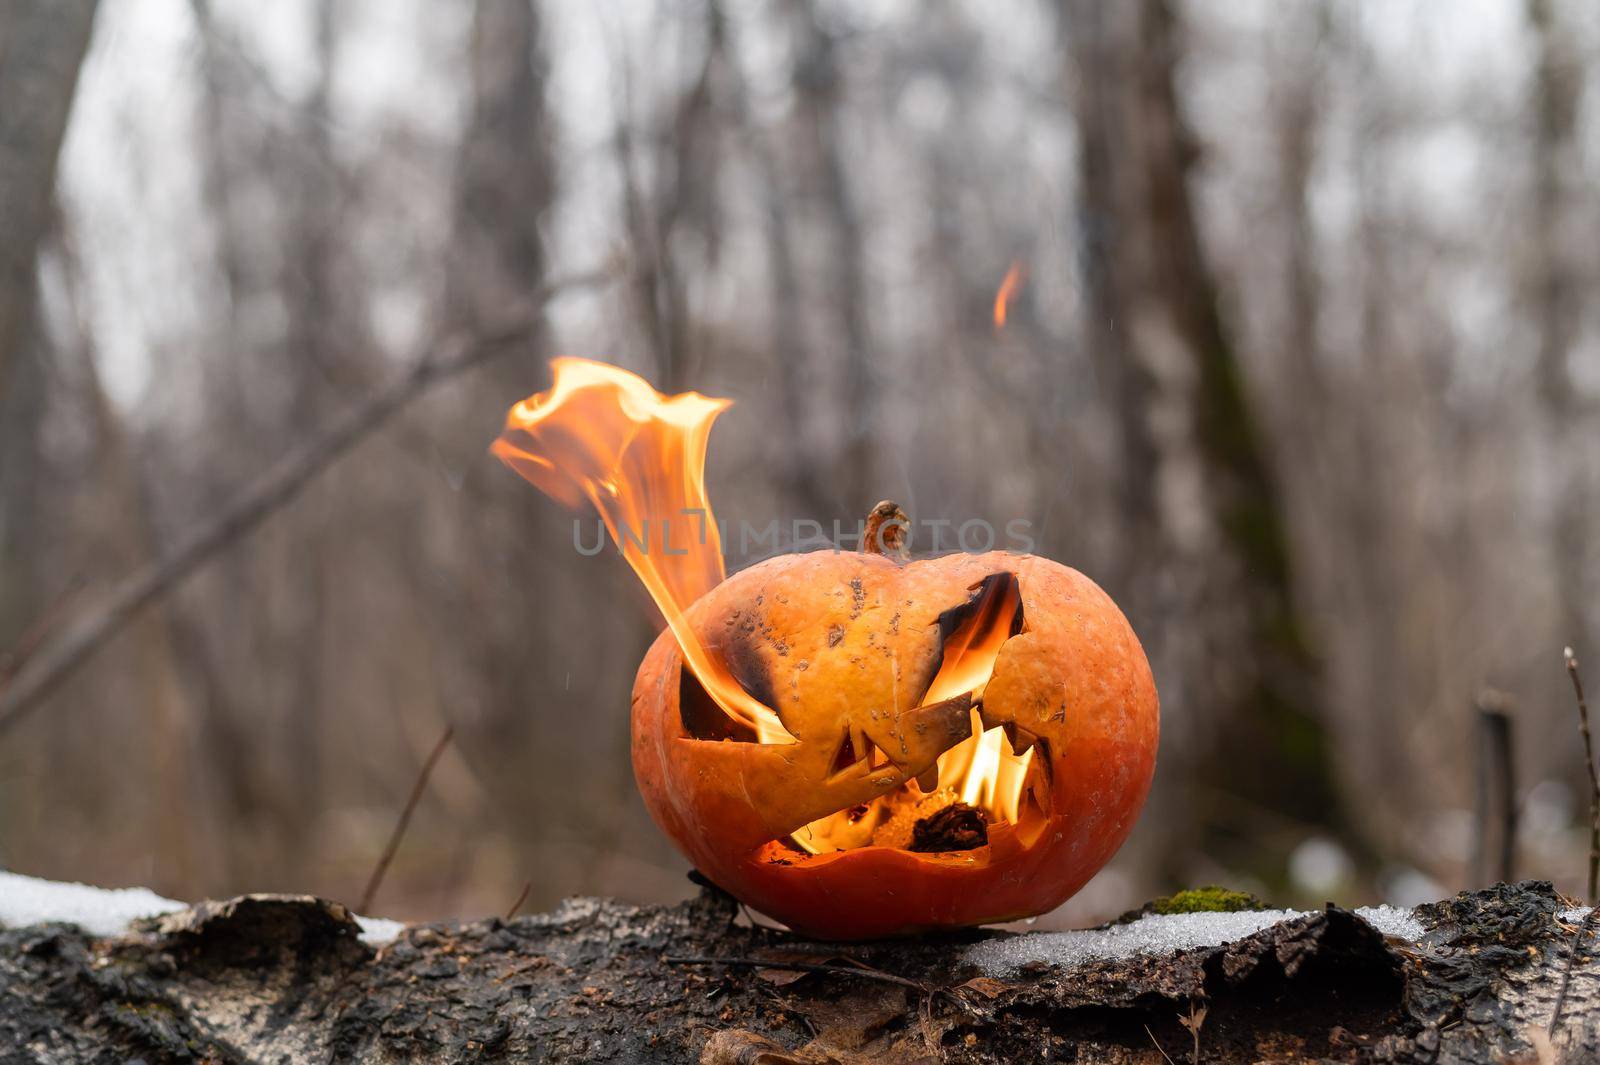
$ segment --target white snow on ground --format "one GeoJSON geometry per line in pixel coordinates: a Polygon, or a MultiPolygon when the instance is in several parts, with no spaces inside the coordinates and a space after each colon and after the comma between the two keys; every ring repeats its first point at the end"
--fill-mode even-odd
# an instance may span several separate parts
{"type": "MultiPolygon", "coordinates": [[[[119,935],[134,919],[162,915],[186,908],[187,904],[162,897],[144,888],[104,889],[76,883],[57,882],[0,871],[0,927],[17,927],[54,922],[75,924],[94,936],[119,935]]],[[[392,941],[405,928],[402,923],[392,920],[357,916],[363,941],[375,946],[392,941]]]]}
{"type": "MultiPolygon", "coordinates": [[[[1147,916],[1124,925],[1100,929],[1044,933],[984,941],[966,949],[965,958],[995,977],[1009,975],[1031,963],[1045,963],[1057,968],[1070,968],[1090,961],[1126,959],[1141,954],[1167,954],[1175,951],[1215,946],[1241,939],[1283,920],[1306,915],[1300,910],[1266,910],[1228,913],[1215,912],[1147,916]]],[[[1378,905],[1354,911],[1383,934],[1416,941],[1425,931],[1409,909],[1378,905]]]]}
{"type": "Polygon", "coordinates": [[[371,946],[382,946],[395,940],[405,928],[404,923],[389,919],[367,917],[356,915],[355,919],[362,930],[361,940],[371,946]]]}

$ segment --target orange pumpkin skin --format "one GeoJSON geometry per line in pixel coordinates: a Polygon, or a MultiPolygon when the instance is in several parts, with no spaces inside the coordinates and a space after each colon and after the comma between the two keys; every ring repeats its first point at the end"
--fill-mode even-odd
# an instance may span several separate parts
{"type": "Polygon", "coordinates": [[[1075,893],[1108,861],[1129,834],[1149,790],[1159,735],[1158,699],[1147,660],[1127,620],[1108,596],[1084,575],[1047,559],[998,553],[952,556],[902,563],[881,555],[818,552],[777,557],[732,576],[696,602],[685,615],[693,630],[750,692],[776,711],[797,743],[772,744],[696,738],[686,730],[681,709],[683,660],[670,630],[655,641],[638,672],[632,698],[632,756],[638,786],[652,817],[700,871],[739,899],[811,937],[850,940],[1010,920],[1050,911],[1075,893]],[[966,710],[918,707],[940,661],[940,615],[965,602],[982,579],[997,573],[1013,574],[1021,591],[1024,628],[1003,645],[982,699],[985,723],[1009,722],[1042,741],[1035,751],[1049,769],[1043,816],[1025,832],[1009,825],[991,826],[988,845],[968,851],[929,854],[876,846],[809,856],[773,842],[817,818],[893,790],[971,731],[966,710]],[[863,730],[893,764],[836,771],[834,759],[849,728],[863,730]]]}

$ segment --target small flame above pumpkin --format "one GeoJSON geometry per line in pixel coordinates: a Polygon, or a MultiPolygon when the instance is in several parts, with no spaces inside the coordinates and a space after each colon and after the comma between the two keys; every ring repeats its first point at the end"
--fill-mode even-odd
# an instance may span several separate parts
{"type": "Polygon", "coordinates": [[[993,308],[994,327],[997,332],[1006,327],[1009,307],[1024,279],[1024,270],[1022,262],[1013,262],[1004,277],[996,293],[993,308]]]}

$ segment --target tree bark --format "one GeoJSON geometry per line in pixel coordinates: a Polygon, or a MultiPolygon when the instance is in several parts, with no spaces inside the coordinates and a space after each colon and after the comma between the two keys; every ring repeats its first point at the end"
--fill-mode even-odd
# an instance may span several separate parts
{"type": "Polygon", "coordinates": [[[1558,474],[1554,504],[1552,555],[1556,569],[1561,641],[1589,655],[1595,654],[1587,605],[1586,567],[1589,480],[1582,475],[1584,464],[1576,459],[1589,444],[1582,434],[1583,411],[1571,375],[1570,358],[1581,329],[1582,297],[1570,247],[1569,174],[1573,166],[1574,133],[1584,82],[1581,62],[1551,0],[1527,0],[1527,17],[1534,36],[1536,55],[1531,104],[1534,120],[1532,222],[1529,294],[1538,340],[1537,369],[1540,395],[1549,423],[1550,468],[1558,474]]]}
{"type": "Polygon", "coordinates": [[[56,590],[41,586],[45,580],[37,568],[41,502],[48,479],[40,443],[50,394],[47,351],[36,321],[36,266],[40,249],[54,223],[54,195],[58,162],[79,72],[90,39],[96,0],[0,0],[0,590],[0,643],[10,643],[56,590]]]}
{"type": "Polygon", "coordinates": [[[4,399],[9,370],[18,347],[25,342],[33,321],[36,254],[49,225],[58,160],[80,69],[91,35],[97,0],[7,0],[0,8],[0,101],[0,187],[0,255],[0,402],[4,399]]]}
{"type": "Polygon", "coordinates": [[[860,513],[877,494],[874,431],[878,407],[878,384],[874,371],[873,337],[868,318],[868,288],[865,229],[846,160],[848,150],[842,125],[844,88],[837,43],[813,0],[788,0],[786,11],[795,58],[790,80],[797,103],[798,130],[805,141],[808,166],[814,169],[812,190],[830,232],[831,301],[839,322],[844,394],[840,406],[844,420],[843,447],[836,464],[847,512],[860,513]]]}
{"type": "Polygon", "coordinates": [[[1135,198],[1140,181],[1138,150],[1128,88],[1134,81],[1128,67],[1131,52],[1108,23],[1117,17],[1115,10],[1093,0],[1063,0],[1060,23],[1076,83],[1074,98],[1079,141],[1077,183],[1078,258],[1085,292],[1084,339],[1114,417],[1118,443],[1117,506],[1126,543],[1111,583],[1131,593],[1130,604],[1138,609],[1149,590],[1135,587],[1137,574],[1149,571],[1166,548],[1156,489],[1161,456],[1150,423],[1157,385],[1146,355],[1135,346],[1136,301],[1147,286],[1140,280],[1145,252],[1137,228],[1142,212],[1135,198]]]}
{"type": "Polygon", "coordinates": [[[749,107],[750,93],[740,74],[739,40],[730,39],[725,17],[717,0],[711,0],[709,14],[719,28],[715,39],[729,54],[730,96],[736,122],[761,182],[761,204],[768,273],[770,343],[778,373],[778,398],[785,437],[776,460],[786,490],[798,513],[817,516],[832,512],[834,503],[819,477],[816,448],[808,442],[814,401],[813,390],[805,375],[806,339],[801,301],[801,276],[790,204],[792,195],[770,131],[758,126],[749,107]]]}
{"type": "Polygon", "coordinates": [[[1522,1059],[1545,1036],[1572,1062],[1600,1054],[1595,923],[1570,914],[1548,884],[1528,882],[1462,896],[1415,911],[1425,934],[1418,942],[1388,940],[1356,914],[1336,907],[1290,918],[1226,944],[1112,959],[979,964],[968,951],[976,945],[1020,958],[1048,943],[1037,935],[984,931],[840,946],[738,924],[733,900],[713,890],[677,906],[637,908],[601,899],[572,899],[550,915],[408,927],[395,941],[373,950],[343,905],[301,896],[246,896],[142,922],[128,935],[96,939],[61,924],[0,932],[0,1041],[27,1060],[475,1062],[852,1063],[1075,1061],[1160,1063],[1178,1061],[1496,1062],[1522,1059]]]}

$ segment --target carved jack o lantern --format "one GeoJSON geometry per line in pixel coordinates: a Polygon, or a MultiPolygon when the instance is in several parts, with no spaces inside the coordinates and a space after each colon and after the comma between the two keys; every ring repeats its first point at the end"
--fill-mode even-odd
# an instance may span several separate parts
{"type": "Polygon", "coordinates": [[[1123,614],[1090,579],[1049,559],[994,552],[903,562],[897,555],[898,508],[880,503],[868,527],[860,553],[825,551],[776,557],[722,580],[720,544],[705,505],[701,471],[710,421],[724,407],[697,395],[664,398],[632,374],[599,364],[558,359],[556,388],[514,407],[495,452],[557,499],[592,501],[670,622],[639,668],[633,692],[632,743],[635,777],[654,820],[706,876],[748,904],[812,936],[850,939],[1014,919],[1050,910],[1072,895],[1113,855],[1131,829],[1149,789],[1158,737],[1158,701],[1145,655],[1123,614]],[[656,552],[636,531],[661,520],[656,552]],[[662,441],[678,442],[662,460],[662,441]]]}

